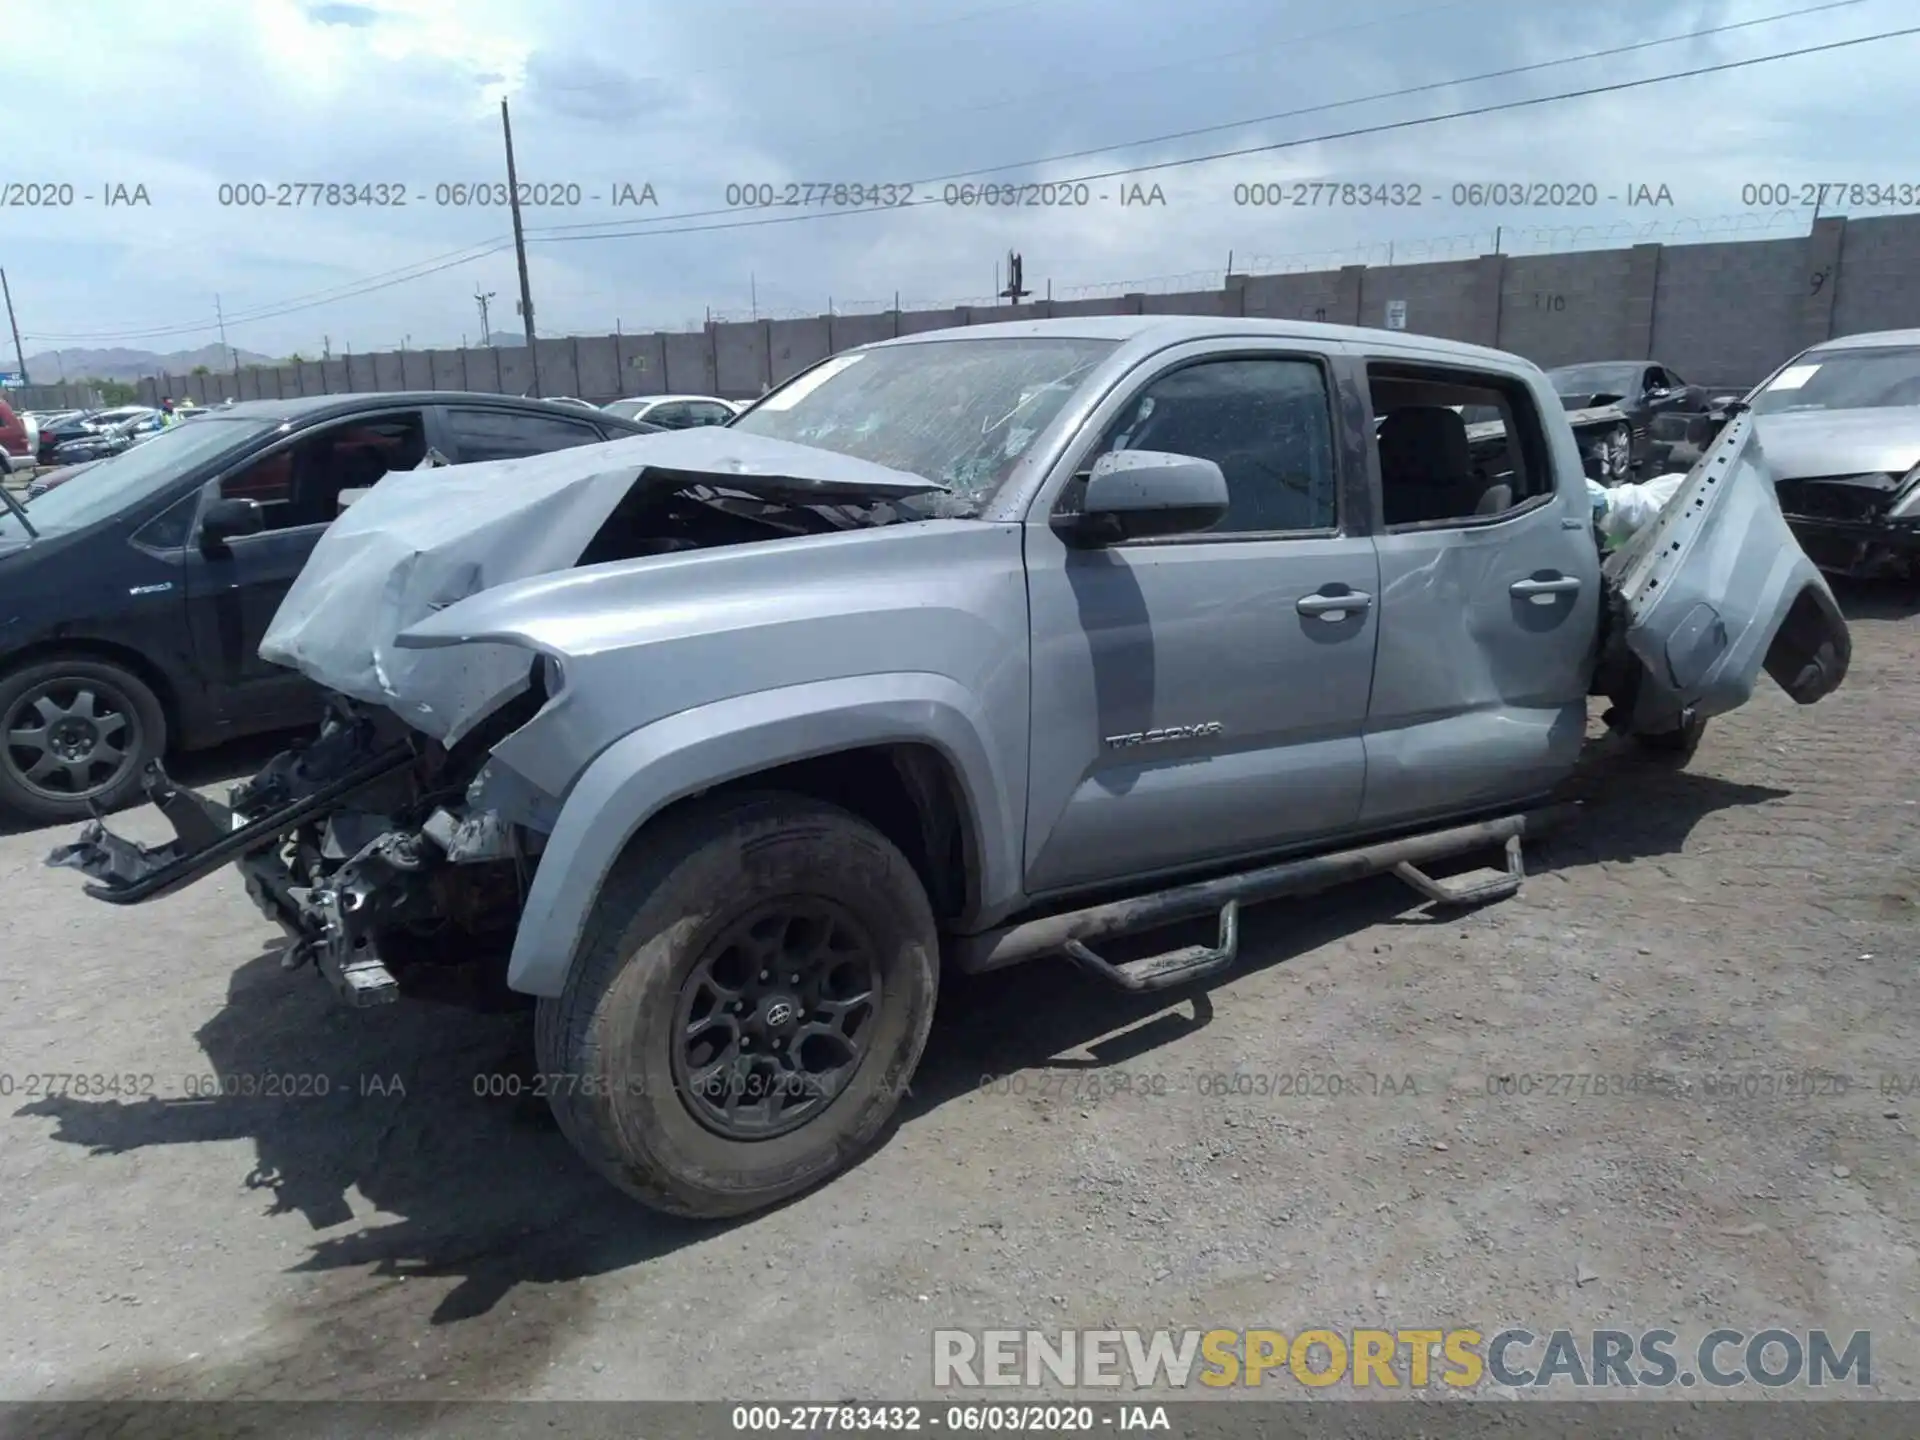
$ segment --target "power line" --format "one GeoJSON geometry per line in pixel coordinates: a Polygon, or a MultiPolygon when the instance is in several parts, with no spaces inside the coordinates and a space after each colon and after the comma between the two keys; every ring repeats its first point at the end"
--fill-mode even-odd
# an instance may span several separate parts
{"type": "MultiPolygon", "coordinates": [[[[1476,0],[1446,0],[1442,3],[1426,5],[1365,21],[1302,33],[1156,65],[1116,70],[1105,69],[1075,77],[1075,94],[1148,75],[1161,74],[1203,64],[1260,54],[1285,46],[1299,46],[1461,8],[1476,0]]],[[[976,105],[918,111],[890,116],[889,123],[898,126],[996,111],[1044,101],[1058,109],[1061,93],[1057,86],[1046,91],[1030,92],[976,105]]],[[[833,132],[822,139],[871,134],[869,127],[833,132]]]]}
{"type": "MultiPolygon", "coordinates": [[[[1653,76],[1306,137],[1143,164],[1066,178],[1055,184],[1079,184],[1422,127],[1438,123],[1613,93],[1849,48],[1863,44],[1920,34],[1920,26],[1913,26],[1653,76]]],[[[529,243],[555,243],[713,232],[876,214],[889,214],[943,202],[938,196],[890,206],[855,207],[725,221],[713,224],[605,231],[595,234],[557,233],[593,227],[548,227],[546,232],[528,232],[529,243]]],[[[322,305],[360,297],[434,274],[511,247],[510,238],[440,257],[440,263],[420,262],[391,278],[368,277],[368,283],[347,282],[309,301],[265,307],[233,318],[236,322],[272,319],[322,305]]],[[[207,326],[200,325],[83,336],[35,335],[38,340],[141,338],[166,334],[205,333],[207,326]]],[[[1710,35],[1722,30],[1814,13],[1838,6],[1832,4],[1674,37],[1656,43],[1670,43],[1710,35]]],[[[737,212],[725,210],[681,213],[644,223],[655,227],[666,221],[737,212]]],[[[1019,166],[999,166],[964,174],[994,173],[1019,166]]],[[[1430,84],[1395,93],[1418,93],[1434,88],[1430,84]]],[[[1133,143],[1148,146],[1163,137],[1150,137],[1133,143]]],[[[912,184],[942,183],[925,179],[912,184]]],[[[1369,98],[1394,98],[1389,94],[1369,98]]]]}
{"type": "MultiPolygon", "coordinates": [[[[433,256],[389,271],[378,272],[315,291],[302,293],[228,316],[236,322],[269,319],[340,299],[350,299],[392,283],[405,283],[512,248],[511,235],[433,256]]],[[[38,334],[33,338],[69,342],[157,337],[204,332],[207,328],[202,320],[129,331],[38,334]]]]}
{"type": "MultiPolygon", "coordinates": [[[[1074,185],[1379,134],[1390,133],[1463,118],[1470,118],[1573,99],[1585,98],[1847,48],[1871,42],[1920,34],[1920,25],[1850,39],[1583,89],[1505,102],[1348,130],[1126,167],[1065,178],[1051,183],[1074,185]]],[[[593,235],[551,235],[538,237],[543,243],[697,233],[861,215],[886,214],[943,202],[938,196],[894,205],[814,211],[793,215],[652,230],[632,230],[593,235]]]]}
{"type": "MultiPolygon", "coordinates": [[[[904,189],[1026,169],[1123,150],[1133,150],[1176,140],[1238,129],[1384,100],[1398,99],[1492,79],[1503,78],[1693,40],[1860,4],[1865,0],[1830,0],[1823,4],[1669,36],[1519,66],[1306,107],[1029,160],[971,169],[904,182],[904,189]]],[[[563,232],[583,232],[620,224],[656,225],[681,220],[738,214],[739,206],[662,215],[635,222],[606,221],[544,227],[529,234],[544,239],[564,239],[563,232]]],[[[1121,173],[1131,173],[1143,167],[1134,166],[1121,173]]],[[[619,231],[620,236],[637,232],[619,231]]]]}
{"type": "MultiPolygon", "coordinates": [[[[400,284],[505,251],[512,243],[510,236],[499,236],[456,251],[443,252],[406,266],[365,276],[314,292],[305,292],[233,315],[236,324],[273,318],[373,292],[360,286],[380,288],[390,279],[400,284]]],[[[1248,47],[1194,57],[1164,65],[1101,73],[1095,80],[1101,84],[1274,49],[1282,45],[1297,45],[1460,8],[1472,0],[1445,0],[1441,3],[1398,12],[1374,20],[1298,34],[1248,47]]],[[[66,343],[105,340],[148,339],[204,333],[204,322],[196,320],[127,331],[34,334],[28,338],[66,343]]],[[[1044,92],[955,110],[926,112],[905,119],[928,119],[963,115],[1001,108],[1041,98],[1058,92],[1044,92]]],[[[930,24],[944,24],[1026,8],[1029,2],[970,12],[930,24]]],[[[533,227],[527,235],[537,238],[551,232],[591,228],[620,222],[598,222],[581,226],[533,227]]],[[[663,221],[736,213],[728,208],[657,217],[663,221]]],[[[1696,33],[1705,36],[1716,32],[1710,30],[1696,33]]],[[[1840,0],[1848,5],[1862,0],[1840,0]]],[[[706,70],[679,74],[705,74],[706,70]]]]}

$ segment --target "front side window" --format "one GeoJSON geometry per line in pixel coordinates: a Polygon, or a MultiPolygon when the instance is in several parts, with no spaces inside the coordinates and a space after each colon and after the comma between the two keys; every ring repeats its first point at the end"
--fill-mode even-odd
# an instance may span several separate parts
{"type": "Polygon", "coordinates": [[[413,469],[426,454],[424,422],[420,411],[346,421],[262,457],[221,481],[221,497],[247,499],[260,504],[265,529],[273,531],[328,524],[338,516],[342,491],[367,489],[390,471],[413,469]]]}
{"type": "MultiPolygon", "coordinates": [[[[1122,450],[1159,451],[1210,460],[1219,465],[1228,487],[1229,511],[1207,534],[1320,531],[1336,529],[1339,517],[1329,398],[1321,366],[1307,360],[1274,358],[1209,361],[1182,367],[1151,382],[1126,406],[1093,455],[1122,450]]],[[[1074,508],[1084,492],[1084,479],[1076,479],[1063,499],[1061,508],[1074,508]]]]}

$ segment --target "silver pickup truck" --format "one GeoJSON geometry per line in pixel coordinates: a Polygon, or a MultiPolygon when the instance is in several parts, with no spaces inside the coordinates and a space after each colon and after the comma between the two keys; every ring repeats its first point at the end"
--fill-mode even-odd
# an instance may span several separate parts
{"type": "Polygon", "coordinates": [[[1276,321],[1139,316],[1001,324],[906,337],[830,357],[776,389],[729,426],[646,436],[542,456],[388,475],[331,526],[268,629],[261,656],[317,679],[335,698],[323,730],[215,803],[149,772],[148,790],[178,838],[144,848],[95,823],[55,855],[109,903],[150,902],[236,862],[255,901],[289,933],[288,964],[311,962],[355,1005],[482,981],[535,1006],[538,1059],[561,1127],[592,1165],[643,1202],[684,1215],[739,1215],[821,1182],[875,1141],[898,1103],[930,1033],[941,967],[973,972],[1054,954],[1129,990],[1181,985],[1235,963],[1239,905],[1390,870],[1437,902],[1484,902],[1520,885],[1522,838],[1563,814],[1550,800],[1583,749],[1590,695],[1610,698],[1613,729],[1682,764],[1708,718],[1745,702],[1763,670],[1803,705],[1842,683],[1851,641],[1830,591],[1787,531],[1746,418],[1736,416],[1655,522],[1602,562],[1576,440],[1542,371],[1512,354],[1397,333],[1276,321]],[[1213,915],[1219,940],[1116,961],[1110,939],[1213,915]],[[1476,878],[1436,879],[1436,861],[1484,848],[1495,863],[1476,878]],[[1463,411],[1496,410],[1500,435],[1469,443],[1463,411]]]}

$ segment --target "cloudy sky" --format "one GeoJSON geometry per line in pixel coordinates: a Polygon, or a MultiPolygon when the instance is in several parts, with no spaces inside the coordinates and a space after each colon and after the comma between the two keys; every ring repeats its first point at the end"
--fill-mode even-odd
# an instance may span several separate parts
{"type": "Polygon", "coordinates": [[[454,345],[481,332],[475,290],[492,292],[493,329],[518,328],[509,212],[459,197],[505,181],[498,101],[511,101],[518,174],[537,204],[525,210],[532,290],[541,335],[685,327],[710,313],[730,319],[987,300],[1006,251],[1020,249],[1028,288],[1057,297],[1217,286],[1228,261],[1252,271],[1470,255],[1491,249],[1496,225],[1508,253],[1719,233],[1804,234],[1811,210],[1747,187],[1838,180],[1920,185],[1920,102],[1909,98],[1920,34],[1647,87],[1193,164],[1178,161],[1596,87],[1920,25],[1911,0],[1581,0],[913,0],[685,0],[198,0],[156,11],[142,0],[6,0],[0,79],[8,121],[0,161],[0,247],[27,353],[121,345],[167,353],[217,341],[216,297],[232,344],[273,354],[454,345]],[[736,201],[808,185],[898,185],[885,213],[845,213],[854,203],[743,209],[736,201]],[[1560,208],[1454,204],[1456,184],[1559,185],[1560,208]],[[1043,206],[985,207],[949,185],[1073,181],[1043,206]],[[1390,204],[1250,205],[1323,181],[1363,183],[1390,204]],[[405,197],[401,206],[221,203],[297,197],[301,182],[405,197]],[[1551,62],[1778,15],[1790,18],[1563,64],[1551,62]]]}

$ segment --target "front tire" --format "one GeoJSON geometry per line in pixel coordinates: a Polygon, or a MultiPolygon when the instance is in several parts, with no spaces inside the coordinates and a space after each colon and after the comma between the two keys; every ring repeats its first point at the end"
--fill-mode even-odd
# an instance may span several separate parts
{"type": "Polygon", "coordinates": [[[846,811],[798,796],[760,794],[704,803],[640,837],[608,875],[562,996],[539,1001],[535,1045],[556,1118],[570,1143],[611,1182],[655,1209],[690,1218],[743,1215],[804,1191],[848,1166],[870,1146],[895,1111],[925,1047],[938,988],[938,936],[925,890],[905,856],[871,825],[846,811]]]}
{"type": "Polygon", "coordinates": [[[1639,751],[1650,760],[1676,768],[1683,768],[1692,760],[1702,740],[1707,723],[1706,719],[1690,715],[1680,727],[1674,730],[1649,733],[1634,733],[1633,740],[1639,751]]]}
{"type": "Polygon", "coordinates": [[[93,805],[110,812],[135,797],[146,763],[163,755],[167,744],[166,717],[154,692],[133,673],[109,661],[67,656],[27,665],[0,678],[0,810],[49,824],[88,820],[93,805]]]}

